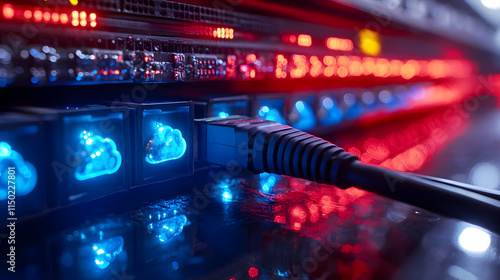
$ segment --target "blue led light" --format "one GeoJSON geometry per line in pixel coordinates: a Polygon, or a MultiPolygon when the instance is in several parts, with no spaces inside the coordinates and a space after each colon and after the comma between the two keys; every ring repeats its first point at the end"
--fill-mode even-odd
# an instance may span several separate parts
{"type": "Polygon", "coordinates": [[[322,100],[322,105],[326,110],[326,115],[321,121],[321,125],[326,126],[336,125],[338,124],[342,121],[343,117],[344,114],[342,110],[338,105],[336,101],[329,97],[327,97],[322,100]]]}
{"type": "Polygon", "coordinates": [[[218,116],[221,118],[225,118],[229,117],[229,114],[225,112],[221,111],[222,112],[219,112],[218,116]]]}
{"type": "Polygon", "coordinates": [[[177,129],[173,129],[172,127],[156,122],[155,124],[155,133],[153,139],[149,140],[146,146],[146,153],[145,161],[151,164],[156,164],[164,162],[181,158],[185,153],[187,147],[186,142],[182,135],[181,131],[177,129]]]}
{"type": "Polygon", "coordinates": [[[184,227],[187,223],[187,217],[184,215],[178,215],[173,217],[148,224],[147,228],[149,232],[154,233],[155,235],[161,243],[166,243],[172,240],[176,236],[182,232],[184,227]]]}
{"type": "Polygon", "coordinates": [[[120,236],[117,236],[104,240],[98,243],[93,243],[92,249],[94,254],[94,258],[95,263],[99,268],[103,269],[107,267],[115,260],[117,255],[118,255],[122,252],[124,244],[124,239],[120,236]]]}
{"type": "Polygon", "coordinates": [[[279,110],[274,108],[270,108],[267,106],[263,106],[259,109],[258,114],[258,116],[263,119],[269,120],[277,122],[281,124],[286,124],[286,121],[279,110]]]}
{"type": "Polygon", "coordinates": [[[11,148],[9,144],[5,142],[0,142],[0,181],[3,187],[0,190],[0,200],[7,199],[7,186],[15,186],[8,183],[9,179],[9,167],[15,167],[15,180],[11,180],[9,181],[15,182],[16,192],[16,196],[23,196],[32,192],[36,185],[38,177],[36,169],[30,162],[25,161],[21,154],[11,148]]]}
{"type": "Polygon", "coordinates": [[[82,160],[75,170],[75,178],[80,181],[86,180],[100,176],[105,175],[113,174],[121,167],[122,157],[114,141],[109,138],[104,138],[98,135],[95,135],[90,132],[82,131],[80,134],[80,144],[76,155],[82,160]]]}
{"type": "Polygon", "coordinates": [[[364,110],[362,105],[361,104],[353,94],[349,93],[348,93],[343,96],[344,102],[347,106],[347,108],[345,114],[345,118],[348,119],[355,119],[361,116],[364,110]]]}
{"type": "Polygon", "coordinates": [[[224,202],[228,202],[232,200],[233,197],[230,191],[228,190],[224,190],[222,194],[222,198],[224,202]]]}
{"type": "Polygon", "coordinates": [[[295,104],[295,110],[298,115],[297,122],[295,122],[292,126],[297,129],[306,131],[309,130],[313,129],[316,125],[316,119],[315,114],[311,106],[305,102],[303,101],[297,101],[295,104]]]}

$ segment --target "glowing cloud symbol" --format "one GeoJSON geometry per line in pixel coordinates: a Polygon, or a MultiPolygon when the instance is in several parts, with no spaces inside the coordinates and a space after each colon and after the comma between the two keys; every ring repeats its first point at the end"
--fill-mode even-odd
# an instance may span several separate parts
{"type": "Polygon", "coordinates": [[[23,196],[32,192],[36,185],[38,176],[36,169],[31,163],[24,160],[21,154],[12,149],[8,143],[4,142],[0,142],[0,180],[2,187],[0,190],[0,200],[3,200],[7,198],[7,186],[14,186],[13,184],[9,184],[8,181],[13,181],[15,184],[16,196],[23,196]],[[9,180],[9,167],[15,167],[15,180],[9,180]]]}
{"type": "Polygon", "coordinates": [[[75,171],[75,178],[80,181],[86,180],[100,176],[105,175],[113,174],[121,167],[122,157],[114,141],[109,138],[104,138],[98,135],[94,135],[90,132],[84,131],[80,135],[80,144],[76,155],[81,159],[81,163],[77,167],[75,171]]]}
{"type": "Polygon", "coordinates": [[[186,150],[187,145],[185,140],[182,136],[181,131],[177,129],[173,129],[172,127],[156,122],[154,127],[155,133],[152,140],[151,138],[146,145],[146,154],[145,161],[151,164],[156,164],[164,162],[181,158],[184,154],[186,150]]]}
{"type": "Polygon", "coordinates": [[[124,244],[124,239],[120,236],[116,236],[109,239],[103,240],[102,242],[96,243],[92,246],[93,252],[94,250],[95,263],[99,268],[103,269],[107,267],[115,260],[117,255],[118,255],[122,252],[124,244]]]}
{"type": "Polygon", "coordinates": [[[156,236],[161,243],[165,243],[170,241],[176,236],[182,233],[184,227],[187,223],[187,217],[184,215],[179,215],[163,220],[148,224],[148,231],[152,233],[154,232],[156,236]]]}

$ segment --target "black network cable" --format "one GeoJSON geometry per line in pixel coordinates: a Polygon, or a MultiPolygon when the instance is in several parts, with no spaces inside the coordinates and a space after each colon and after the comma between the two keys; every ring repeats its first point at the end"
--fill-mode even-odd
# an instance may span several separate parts
{"type": "Polygon", "coordinates": [[[343,189],[354,187],[419,207],[448,217],[455,218],[478,225],[500,234],[500,202],[496,193],[447,180],[394,171],[376,166],[360,163],[357,157],[329,142],[291,127],[271,121],[239,116],[227,118],[212,118],[195,120],[196,124],[198,159],[207,162],[220,165],[235,165],[255,173],[265,172],[285,175],[337,186],[343,189]]]}

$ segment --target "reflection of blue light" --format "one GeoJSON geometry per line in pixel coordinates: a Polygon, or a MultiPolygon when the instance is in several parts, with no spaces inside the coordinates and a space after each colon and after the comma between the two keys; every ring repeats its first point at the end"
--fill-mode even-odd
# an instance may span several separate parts
{"type": "Polygon", "coordinates": [[[466,251],[472,253],[480,254],[486,252],[490,246],[491,242],[491,237],[488,233],[481,229],[474,227],[466,227],[461,233],[458,240],[461,247],[466,251]]]}
{"type": "Polygon", "coordinates": [[[261,173],[260,175],[259,173],[260,180],[260,184],[262,192],[267,193],[269,193],[273,191],[273,188],[276,184],[280,178],[280,176],[275,174],[265,173],[261,173]]]}
{"type": "Polygon", "coordinates": [[[95,243],[92,247],[94,254],[95,259],[95,263],[99,268],[103,269],[107,267],[115,260],[116,256],[122,252],[124,243],[124,239],[120,236],[116,236],[98,243],[95,243]]]}
{"type": "Polygon", "coordinates": [[[305,131],[313,129],[316,125],[316,117],[312,108],[310,105],[303,101],[297,101],[295,104],[296,115],[298,112],[298,118],[297,122],[293,123],[292,126],[297,129],[305,131]]]}
{"type": "Polygon", "coordinates": [[[325,126],[329,126],[338,124],[342,121],[343,117],[344,114],[342,110],[338,105],[336,101],[331,98],[327,97],[322,100],[322,105],[326,110],[327,111],[326,115],[321,121],[321,125],[325,126]]]}
{"type": "Polygon", "coordinates": [[[170,242],[173,238],[181,233],[188,220],[185,215],[178,215],[173,217],[148,224],[147,228],[149,232],[154,232],[158,239],[162,243],[170,242]]]}
{"type": "Polygon", "coordinates": [[[7,199],[7,186],[15,186],[16,196],[23,196],[28,194],[35,188],[38,178],[36,168],[31,163],[24,160],[21,154],[12,149],[8,143],[4,142],[0,142],[0,180],[2,187],[0,190],[0,200],[7,199]],[[9,184],[9,168],[9,167],[15,167],[15,180],[10,180],[16,184],[9,184]]]}
{"type": "Polygon", "coordinates": [[[225,118],[229,117],[229,114],[225,112],[219,112],[218,116],[221,118],[225,118]]]}
{"type": "Polygon", "coordinates": [[[75,178],[80,181],[89,179],[104,175],[113,174],[121,167],[122,157],[116,146],[115,142],[109,138],[104,138],[98,135],[94,135],[90,132],[82,131],[80,135],[80,143],[77,155],[81,160],[81,162],[75,170],[75,178]]]}
{"type": "Polygon", "coordinates": [[[232,195],[230,191],[228,190],[224,190],[222,194],[222,197],[224,202],[228,202],[231,201],[233,196],[232,195]]]}
{"type": "Polygon", "coordinates": [[[259,117],[263,119],[269,120],[277,122],[281,124],[286,124],[286,121],[279,110],[274,108],[270,108],[267,106],[263,106],[259,109],[258,113],[259,117]]]}
{"type": "Polygon", "coordinates": [[[155,133],[153,138],[148,141],[146,148],[147,153],[145,158],[146,162],[152,164],[156,164],[164,162],[181,158],[184,154],[186,150],[187,145],[185,140],[182,136],[181,131],[177,129],[173,129],[172,127],[156,122],[155,125],[155,133]]]}

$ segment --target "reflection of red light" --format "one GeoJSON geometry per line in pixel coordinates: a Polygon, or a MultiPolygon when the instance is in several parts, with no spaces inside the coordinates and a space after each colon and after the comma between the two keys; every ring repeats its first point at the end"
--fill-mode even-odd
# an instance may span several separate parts
{"type": "Polygon", "coordinates": [[[341,248],[341,252],[346,253],[350,253],[352,251],[353,247],[352,245],[348,244],[344,244],[341,248]]]}
{"type": "Polygon", "coordinates": [[[301,33],[298,37],[298,41],[297,42],[299,46],[308,47],[310,47],[312,44],[312,39],[310,35],[302,34],[301,33]]]}
{"type": "Polygon", "coordinates": [[[9,20],[13,18],[14,16],[14,10],[12,5],[10,4],[5,4],[3,7],[3,14],[4,18],[9,20]]]}
{"type": "Polygon", "coordinates": [[[257,268],[253,267],[251,267],[248,271],[249,276],[252,278],[254,278],[258,276],[259,270],[257,268]]]}
{"type": "Polygon", "coordinates": [[[295,217],[298,222],[303,223],[306,221],[307,215],[306,211],[301,207],[299,206],[295,206],[291,211],[291,215],[295,217]]]}

